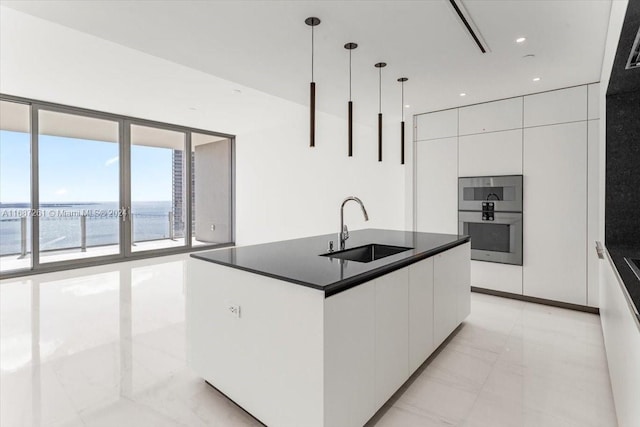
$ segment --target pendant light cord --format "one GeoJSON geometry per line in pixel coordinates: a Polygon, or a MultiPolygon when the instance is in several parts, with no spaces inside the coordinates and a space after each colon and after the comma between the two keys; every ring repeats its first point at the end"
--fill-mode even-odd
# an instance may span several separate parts
{"type": "Polygon", "coordinates": [[[311,80],[313,83],[314,79],[314,26],[312,26],[311,45],[312,56],[311,59],[311,80]]]}

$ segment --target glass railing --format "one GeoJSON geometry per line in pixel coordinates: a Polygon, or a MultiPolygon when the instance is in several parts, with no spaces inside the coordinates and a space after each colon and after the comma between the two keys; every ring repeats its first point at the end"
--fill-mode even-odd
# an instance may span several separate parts
{"type": "MultiPolygon", "coordinates": [[[[121,213],[115,205],[96,204],[94,205],[60,205],[43,208],[38,211],[40,228],[40,251],[52,251],[76,249],[84,250],[88,248],[120,244],[121,213]]],[[[173,210],[167,210],[167,203],[170,207],[171,202],[147,203],[141,207],[134,206],[132,215],[133,243],[139,243],[165,239],[176,240],[184,237],[184,224],[181,218],[177,218],[173,210]]],[[[0,256],[17,255],[25,255],[31,252],[30,223],[33,210],[4,208],[0,209],[0,256]]]]}

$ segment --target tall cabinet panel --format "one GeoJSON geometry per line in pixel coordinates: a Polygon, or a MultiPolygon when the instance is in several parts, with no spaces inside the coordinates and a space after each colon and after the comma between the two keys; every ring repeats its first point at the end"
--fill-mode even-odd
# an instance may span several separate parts
{"type": "Polygon", "coordinates": [[[416,142],[416,197],[415,201],[416,211],[416,231],[457,234],[458,230],[457,214],[458,208],[457,194],[458,162],[458,150],[457,137],[416,142]]]}
{"type": "Polygon", "coordinates": [[[588,208],[587,219],[588,223],[587,234],[587,246],[586,251],[588,268],[587,269],[587,305],[593,307],[599,307],[599,260],[595,248],[595,241],[603,239],[598,237],[598,233],[600,220],[599,209],[600,190],[599,185],[599,130],[600,120],[588,120],[588,167],[587,183],[588,189],[588,208]]]}
{"type": "Polygon", "coordinates": [[[587,187],[587,122],[578,122],[524,129],[524,242],[523,287],[524,295],[582,305],[587,305],[586,277],[587,187]]]}

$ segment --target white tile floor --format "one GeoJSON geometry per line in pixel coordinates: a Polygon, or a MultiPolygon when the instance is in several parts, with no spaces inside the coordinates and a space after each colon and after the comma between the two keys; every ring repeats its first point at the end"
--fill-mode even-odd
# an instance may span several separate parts
{"type": "MultiPolygon", "coordinates": [[[[8,427],[31,426],[136,426],[256,426],[260,424],[206,384],[185,366],[184,265],[185,255],[181,255],[36,276],[0,282],[0,425],[8,427]]],[[[369,425],[402,427],[455,426],[515,427],[520,426],[591,426],[614,427],[616,423],[599,321],[595,315],[472,293],[472,314],[449,342],[369,425]]]]}

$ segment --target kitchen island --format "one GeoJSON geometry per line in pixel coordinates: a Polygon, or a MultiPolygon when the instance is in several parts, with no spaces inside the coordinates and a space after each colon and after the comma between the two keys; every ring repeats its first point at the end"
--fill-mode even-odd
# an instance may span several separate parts
{"type": "Polygon", "coordinates": [[[189,365],[202,377],[262,422],[270,426],[346,427],[363,426],[470,313],[470,246],[468,236],[367,229],[352,232],[344,251],[327,254],[328,241],[336,239],[335,234],[193,254],[187,266],[187,344],[189,365]],[[342,256],[355,257],[360,261],[348,260],[342,256]]]}

